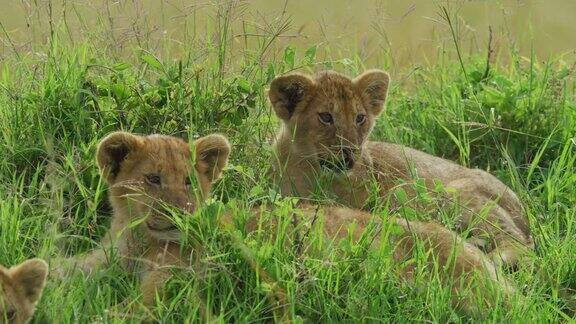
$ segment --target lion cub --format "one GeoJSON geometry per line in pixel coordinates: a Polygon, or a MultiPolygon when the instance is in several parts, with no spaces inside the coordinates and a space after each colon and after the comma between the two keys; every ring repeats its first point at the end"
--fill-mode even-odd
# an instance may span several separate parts
{"type": "MultiPolygon", "coordinates": [[[[323,233],[326,239],[322,241],[323,249],[331,249],[343,240],[350,239],[357,244],[363,237],[376,252],[383,246],[389,247],[394,263],[394,268],[399,278],[410,284],[415,284],[413,280],[417,272],[423,270],[429,276],[436,268],[442,283],[451,289],[453,306],[471,317],[478,318],[485,316],[487,308],[493,306],[500,297],[508,307],[515,300],[523,304],[523,297],[507,280],[503,275],[498,273],[496,268],[483,252],[473,245],[464,241],[453,232],[438,224],[431,222],[422,222],[393,218],[382,221],[379,217],[363,211],[342,207],[321,206],[309,204],[303,204],[294,209],[292,216],[288,221],[291,225],[287,226],[269,207],[263,206],[253,209],[247,218],[244,228],[247,233],[259,233],[275,241],[279,225],[287,230],[288,245],[306,250],[308,254],[316,252],[312,248],[299,246],[303,243],[300,239],[309,235],[323,233]],[[423,256],[424,263],[420,263],[418,255],[423,256]]],[[[314,240],[320,239],[315,235],[314,240]]]]}
{"type": "Polygon", "coordinates": [[[48,271],[48,265],[42,259],[31,259],[9,269],[0,266],[0,323],[27,323],[32,317],[34,313],[36,304],[42,295],[48,271]]]}
{"type": "MultiPolygon", "coordinates": [[[[330,190],[351,207],[364,208],[369,193],[368,186],[376,180],[381,197],[388,197],[391,191],[399,185],[399,180],[406,181],[421,179],[428,189],[434,189],[436,180],[442,182],[445,187],[456,192],[453,198],[462,206],[459,231],[470,230],[472,242],[486,250],[495,262],[515,265],[518,259],[534,246],[527,218],[516,194],[499,180],[487,172],[476,169],[470,169],[438,157],[400,145],[367,140],[377,117],[383,111],[390,81],[387,73],[379,70],[369,70],[352,80],[336,72],[328,71],[312,77],[300,74],[294,74],[278,77],[272,81],[269,92],[269,98],[276,114],[282,121],[275,143],[274,177],[284,195],[310,196],[316,189],[319,175],[323,169],[332,170],[332,188],[320,188],[330,190]]],[[[415,187],[405,186],[406,192],[413,195],[415,187]]]]}
{"type": "Polygon", "coordinates": [[[74,265],[84,272],[89,273],[99,266],[106,266],[113,254],[117,255],[123,268],[128,271],[140,273],[144,304],[149,306],[153,305],[157,291],[161,291],[165,281],[171,276],[166,265],[176,265],[185,266],[190,264],[190,251],[181,251],[179,241],[182,235],[168,216],[173,208],[193,213],[209,196],[212,183],[218,179],[227,163],[230,150],[230,145],[224,136],[214,134],[203,137],[194,141],[193,145],[174,137],[160,135],[140,136],[124,132],[114,132],[101,141],[97,150],[97,163],[103,178],[109,186],[109,198],[114,211],[110,230],[102,242],[102,247],[85,256],[73,259],[74,265]]]}

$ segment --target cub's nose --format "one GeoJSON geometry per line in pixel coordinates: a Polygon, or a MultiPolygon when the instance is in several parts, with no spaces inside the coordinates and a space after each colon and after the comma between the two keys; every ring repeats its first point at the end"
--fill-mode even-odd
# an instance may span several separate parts
{"type": "Polygon", "coordinates": [[[351,148],[347,147],[343,147],[342,150],[342,154],[344,162],[344,167],[345,165],[346,170],[348,170],[352,169],[355,163],[351,148]]]}
{"type": "Polygon", "coordinates": [[[174,193],[166,202],[171,208],[174,208],[179,209],[185,212],[191,213],[195,211],[195,204],[191,201],[187,195],[174,193]]]}

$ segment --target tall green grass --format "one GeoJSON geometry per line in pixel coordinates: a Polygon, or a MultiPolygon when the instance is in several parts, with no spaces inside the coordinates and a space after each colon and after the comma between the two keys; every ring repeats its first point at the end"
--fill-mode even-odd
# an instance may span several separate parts
{"type": "MultiPolygon", "coordinates": [[[[46,44],[34,44],[34,52],[19,52],[3,61],[0,94],[0,264],[11,265],[33,256],[47,258],[84,252],[96,246],[108,226],[111,210],[93,159],[98,140],[111,131],[120,129],[141,133],[166,133],[191,139],[214,131],[228,135],[234,147],[230,165],[214,190],[214,198],[240,215],[254,203],[273,200],[278,196],[266,175],[271,154],[270,143],[278,123],[267,103],[265,88],[274,76],[293,70],[311,71],[332,68],[353,76],[366,68],[357,57],[339,57],[323,47],[326,57],[316,58],[322,44],[311,44],[306,48],[285,47],[273,52],[279,34],[286,30],[290,21],[281,16],[258,41],[247,42],[241,56],[232,47],[230,20],[240,11],[227,3],[216,8],[213,30],[217,42],[188,48],[174,60],[168,51],[136,48],[130,56],[118,56],[98,40],[70,41],[66,23],[56,24],[46,44]]],[[[563,321],[573,315],[575,300],[569,289],[576,289],[576,109],[574,65],[563,56],[543,61],[514,51],[494,54],[488,62],[483,54],[459,57],[449,48],[434,65],[418,67],[394,76],[386,114],[380,118],[371,138],[400,143],[470,166],[489,170],[517,191],[525,203],[538,250],[531,265],[509,275],[529,301],[525,306],[516,305],[509,313],[501,304],[486,310],[486,319],[497,322],[529,320],[541,322],[563,321]]],[[[362,247],[347,242],[319,257],[302,257],[278,242],[259,236],[247,236],[244,241],[256,258],[287,293],[291,315],[304,321],[467,321],[450,306],[449,290],[436,280],[427,281],[424,273],[418,289],[397,281],[387,253],[358,254],[362,247]]],[[[204,234],[203,272],[181,268],[169,285],[169,297],[150,315],[163,322],[198,322],[206,308],[221,321],[254,321],[273,320],[273,306],[269,301],[270,283],[262,282],[237,249],[215,231],[204,234]]],[[[139,321],[149,315],[140,305],[137,277],[124,273],[119,266],[113,266],[86,279],[79,275],[65,281],[50,280],[34,321],[39,322],[106,322],[139,321]]],[[[280,213],[291,214],[290,201],[278,202],[280,213]]],[[[307,243],[319,241],[319,233],[311,232],[307,243]]]]}

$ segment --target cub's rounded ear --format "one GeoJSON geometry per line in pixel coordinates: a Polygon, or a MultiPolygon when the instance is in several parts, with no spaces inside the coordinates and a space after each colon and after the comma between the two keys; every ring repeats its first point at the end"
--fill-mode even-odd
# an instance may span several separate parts
{"type": "Polygon", "coordinates": [[[223,170],[227,164],[231,149],[228,139],[225,136],[217,134],[213,134],[198,139],[193,143],[196,151],[196,167],[199,173],[207,177],[210,182],[217,180],[220,176],[223,170]]]}
{"type": "Polygon", "coordinates": [[[44,288],[48,272],[48,266],[46,262],[40,259],[30,259],[10,269],[10,275],[14,284],[20,288],[29,302],[36,303],[40,297],[44,288]]]}
{"type": "Polygon", "coordinates": [[[141,137],[127,132],[114,132],[105,137],[100,143],[97,150],[97,163],[103,177],[108,183],[112,183],[115,179],[120,171],[122,163],[126,160],[127,156],[137,150],[143,145],[143,141],[141,137]]]}
{"type": "Polygon", "coordinates": [[[271,83],[268,95],[277,116],[283,120],[288,121],[296,110],[304,108],[311,97],[314,86],[314,81],[307,76],[300,74],[290,74],[292,75],[280,76],[274,79],[271,83]]]}
{"type": "Polygon", "coordinates": [[[385,72],[377,69],[373,69],[365,72],[354,79],[354,83],[362,95],[364,102],[371,108],[374,115],[378,115],[382,112],[387,97],[390,80],[389,75],[385,72]]]}

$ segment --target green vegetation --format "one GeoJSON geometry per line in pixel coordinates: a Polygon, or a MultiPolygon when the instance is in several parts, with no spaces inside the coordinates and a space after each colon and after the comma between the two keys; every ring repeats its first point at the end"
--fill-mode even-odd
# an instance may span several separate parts
{"type": "MultiPolygon", "coordinates": [[[[65,26],[55,31],[45,45],[37,44],[34,52],[12,55],[3,62],[0,93],[0,264],[12,265],[35,255],[49,260],[60,254],[70,255],[87,251],[96,245],[108,226],[111,210],[94,162],[96,144],[107,133],[120,129],[141,133],[163,133],[192,138],[214,132],[226,134],[234,145],[230,164],[214,193],[215,200],[204,212],[213,218],[219,205],[241,214],[253,203],[272,200],[277,196],[266,175],[271,154],[270,143],[278,123],[267,102],[265,89],[273,76],[297,69],[309,71],[331,68],[353,76],[365,69],[359,58],[334,57],[318,59],[316,54],[322,44],[303,48],[287,47],[271,55],[269,45],[277,41],[275,32],[248,46],[243,55],[231,52],[226,32],[228,15],[215,20],[221,41],[201,48],[190,47],[177,61],[149,50],[136,49],[133,56],[119,58],[97,43],[67,41],[65,26]]],[[[386,113],[379,121],[371,138],[401,143],[473,167],[487,169],[513,188],[525,203],[538,250],[532,264],[509,275],[526,297],[527,305],[517,305],[509,312],[501,304],[486,310],[486,318],[496,322],[529,319],[539,322],[563,321],[574,315],[567,305],[576,303],[570,289],[576,289],[576,95],[574,64],[559,57],[544,61],[512,51],[492,56],[488,68],[485,55],[465,57],[459,62],[454,49],[448,49],[436,64],[412,69],[392,86],[386,113]]],[[[450,305],[449,291],[437,281],[424,282],[415,289],[396,280],[387,253],[362,253],[362,244],[344,243],[321,258],[304,257],[280,242],[254,236],[244,238],[245,246],[287,293],[290,312],[298,319],[314,321],[374,320],[395,321],[466,321],[450,305]]],[[[266,295],[277,287],[261,281],[234,244],[220,231],[207,226],[190,231],[201,237],[203,273],[182,269],[170,283],[170,297],[151,315],[163,322],[199,321],[206,311],[224,321],[257,321],[273,319],[273,307],[266,295]]],[[[147,314],[139,306],[138,279],[125,273],[117,265],[86,279],[79,275],[66,282],[51,280],[39,306],[34,322],[103,322],[138,321],[147,314]]],[[[279,215],[291,215],[290,201],[278,201],[279,215]]],[[[313,231],[307,244],[320,244],[313,231]]]]}

